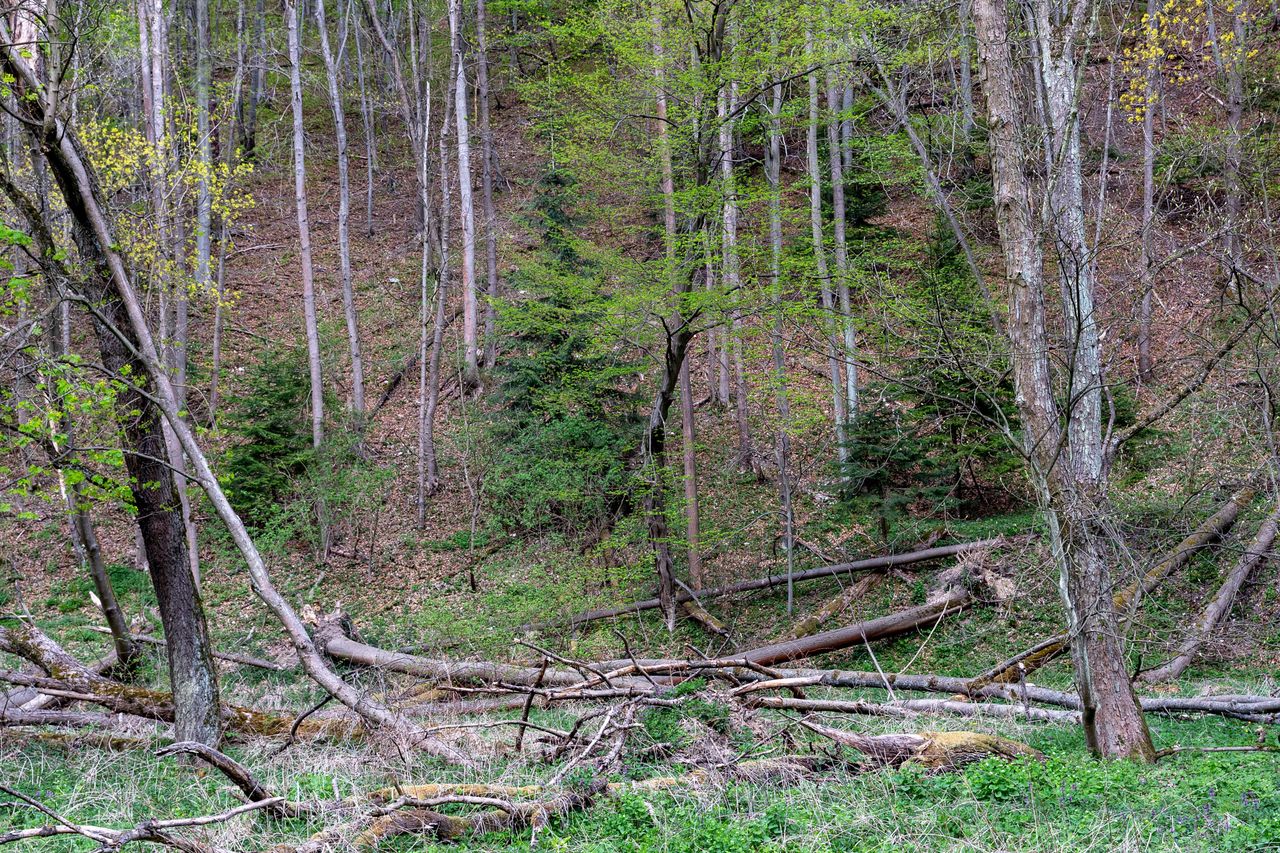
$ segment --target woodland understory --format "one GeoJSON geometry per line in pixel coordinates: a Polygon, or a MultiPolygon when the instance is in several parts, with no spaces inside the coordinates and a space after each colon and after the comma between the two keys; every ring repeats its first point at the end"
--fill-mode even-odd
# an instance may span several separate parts
{"type": "Polygon", "coordinates": [[[1280,7],[1262,0],[959,0],[955,4],[737,0],[0,0],[0,849],[113,851],[147,845],[200,853],[435,849],[600,851],[1271,850],[1280,845],[1280,386],[1280,240],[1272,208],[1280,183],[1280,7]]]}

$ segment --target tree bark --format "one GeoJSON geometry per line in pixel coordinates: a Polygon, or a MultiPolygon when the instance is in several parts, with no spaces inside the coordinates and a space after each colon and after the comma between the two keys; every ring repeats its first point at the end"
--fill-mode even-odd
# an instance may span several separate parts
{"type": "Polygon", "coordinates": [[[324,408],[320,342],[315,298],[306,184],[304,120],[301,75],[301,55],[298,17],[293,0],[282,0],[287,26],[293,124],[293,141],[295,201],[299,234],[305,335],[307,344],[310,385],[312,447],[319,448],[324,440],[324,408]]]}

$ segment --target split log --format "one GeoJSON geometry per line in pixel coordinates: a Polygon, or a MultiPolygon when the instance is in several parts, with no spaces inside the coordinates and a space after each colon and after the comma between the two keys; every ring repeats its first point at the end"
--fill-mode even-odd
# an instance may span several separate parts
{"type": "Polygon", "coordinates": [[[1212,633],[1229,613],[1239,591],[1250,576],[1266,559],[1275,540],[1280,522],[1280,507],[1263,522],[1254,538],[1212,600],[1205,606],[1191,633],[1180,646],[1177,655],[1169,662],[1140,676],[1140,680],[1150,683],[1157,683],[1178,678],[1189,665],[1212,633]]]}
{"type": "MultiPolygon", "coordinates": [[[[846,563],[824,566],[796,573],[791,577],[794,583],[839,575],[873,571],[883,572],[897,567],[957,556],[971,550],[993,546],[1004,540],[998,538],[931,548],[904,554],[883,556],[846,563]]],[[[588,611],[572,617],[569,621],[569,626],[574,627],[594,621],[655,609],[661,606],[658,598],[651,598],[615,607],[588,611]]],[[[715,588],[699,591],[698,595],[703,600],[745,592],[786,586],[788,575],[780,574],[740,582],[715,588]]],[[[693,598],[688,592],[676,593],[676,601],[682,603],[693,598]]],[[[538,628],[550,627],[550,623],[530,627],[538,628]]]]}
{"type": "Polygon", "coordinates": [[[693,598],[687,601],[682,602],[682,609],[686,616],[698,624],[709,634],[726,638],[730,636],[727,628],[724,623],[709,612],[697,599],[693,598]]]}
{"type": "Polygon", "coordinates": [[[813,613],[799,620],[788,635],[787,639],[798,639],[813,634],[826,622],[844,612],[851,604],[864,598],[881,580],[881,574],[867,574],[834,598],[825,603],[813,613]]]}
{"type": "MultiPolygon", "coordinates": [[[[1221,539],[1233,526],[1243,508],[1253,501],[1258,489],[1250,485],[1240,489],[1216,512],[1203,522],[1172,551],[1156,562],[1140,577],[1112,597],[1117,612],[1127,612],[1170,575],[1187,564],[1196,553],[1221,539]]],[[[1014,683],[1054,660],[1068,650],[1070,640],[1066,634],[1061,634],[1039,643],[974,678],[971,682],[975,688],[992,683],[1014,683]]]]}

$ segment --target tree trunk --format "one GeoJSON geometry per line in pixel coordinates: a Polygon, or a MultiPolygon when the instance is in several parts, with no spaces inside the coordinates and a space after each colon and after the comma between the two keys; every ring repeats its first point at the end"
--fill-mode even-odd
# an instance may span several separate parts
{"type": "Polygon", "coordinates": [[[452,52],[456,66],[454,87],[457,154],[458,158],[457,168],[459,192],[459,210],[462,233],[462,250],[461,271],[463,294],[464,382],[469,389],[479,385],[478,324],[478,307],[475,270],[475,219],[472,184],[467,87],[463,41],[462,0],[449,0],[449,20],[452,52]]]}
{"type": "Polygon", "coordinates": [[[842,88],[838,85],[834,71],[828,67],[826,74],[826,89],[828,109],[831,114],[827,123],[830,170],[833,206],[833,235],[836,278],[835,286],[839,307],[839,323],[843,345],[844,392],[847,420],[851,425],[856,421],[858,406],[858,373],[856,365],[856,338],[851,309],[846,221],[845,182],[842,150],[843,144],[840,118],[842,88]]]}
{"type": "Polygon", "coordinates": [[[298,16],[292,0],[283,0],[288,37],[293,127],[294,178],[297,219],[299,233],[305,331],[307,344],[310,383],[312,447],[319,448],[323,441],[324,431],[324,409],[320,343],[315,299],[306,185],[304,124],[298,16]]]}
{"type": "MultiPolygon", "coordinates": [[[[778,419],[775,441],[775,455],[779,473],[779,496],[783,518],[784,542],[787,565],[787,612],[792,614],[794,607],[794,517],[789,470],[791,413],[783,346],[784,318],[782,280],[782,237],[781,180],[782,138],[781,118],[783,103],[782,85],[776,82],[773,86],[766,165],[767,179],[769,184],[770,284],[774,314],[771,340],[778,419]]],[[[776,46],[777,38],[774,33],[770,41],[776,46]]]]}
{"type": "Polygon", "coordinates": [[[361,35],[362,26],[357,19],[352,27],[356,49],[356,71],[360,94],[361,113],[365,144],[366,166],[366,236],[370,237],[374,235],[373,215],[374,205],[374,193],[376,169],[376,151],[373,115],[368,94],[365,76],[363,50],[361,35]]]}
{"type": "MultiPolygon", "coordinates": [[[[828,359],[832,388],[833,414],[837,455],[842,477],[849,459],[846,426],[848,420],[840,354],[841,345],[835,321],[836,311],[826,253],[822,215],[822,181],[818,149],[819,105],[819,90],[817,72],[808,74],[809,109],[806,150],[809,182],[810,220],[815,269],[819,282],[828,340],[828,359]]],[[[815,49],[812,33],[806,29],[806,51],[812,55],[815,49]]]]}
{"type": "Polygon", "coordinates": [[[736,85],[732,82],[722,85],[718,101],[719,143],[719,160],[722,190],[722,250],[723,288],[731,306],[722,354],[726,359],[732,346],[732,394],[738,438],[738,464],[744,471],[757,472],[757,468],[749,419],[748,393],[742,354],[742,329],[738,306],[742,298],[741,289],[742,285],[738,247],[738,226],[739,210],[734,165],[734,114],[736,110],[736,85]]]}
{"type": "Polygon", "coordinates": [[[352,280],[349,231],[350,201],[348,149],[345,118],[338,73],[344,56],[335,57],[330,48],[324,9],[325,0],[313,0],[315,16],[334,120],[339,187],[339,205],[337,217],[338,242],[342,293],[352,372],[352,413],[356,432],[362,434],[366,409],[364,389],[364,372],[358,323],[358,314],[352,280]]]}
{"type": "MultiPolygon", "coordinates": [[[[679,292],[679,278],[676,254],[676,238],[677,226],[674,191],[674,178],[665,76],[664,34],[661,15],[653,15],[656,87],[655,126],[661,165],[661,189],[663,200],[664,246],[668,268],[667,273],[675,293],[679,292]]],[[[699,501],[696,456],[696,437],[690,363],[686,357],[681,366],[678,382],[680,397],[687,556],[690,585],[695,591],[701,589],[703,580],[699,538],[699,501]]]]}
{"type": "Polygon", "coordinates": [[[1031,172],[1022,136],[1026,131],[1016,80],[1005,0],[975,0],[974,12],[981,73],[986,96],[997,224],[1012,299],[1008,331],[1012,343],[1014,380],[1030,477],[1046,517],[1068,621],[1076,683],[1081,699],[1086,742],[1097,755],[1153,761],[1154,748],[1125,667],[1105,543],[1116,535],[1110,524],[1101,433],[1101,360],[1090,264],[1083,236],[1076,59],[1089,11],[1087,0],[1073,0],[1067,15],[1051,18],[1048,0],[1037,0],[1031,10],[1040,39],[1034,61],[1041,63],[1035,81],[1044,105],[1044,144],[1059,160],[1050,172],[1049,201],[1044,223],[1035,222],[1031,172]],[[1062,283],[1071,393],[1066,412],[1059,411],[1051,378],[1045,302],[1044,258],[1039,239],[1040,228],[1052,239],[1062,283]]]}
{"type": "Polygon", "coordinates": [[[493,198],[494,182],[497,171],[496,148],[490,123],[491,98],[487,37],[486,0],[476,0],[478,109],[482,150],[482,212],[485,222],[487,297],[484,312],[484,367],[488,370],[495,366],[497,351],[496,324],[496,302],[499,296],[500,286],[497,255],[498,225],[493,198]]]}
{"type": "Polygon", "coordinates": [[[1143,171],[1140,273],[1140,301],[1138,339],[1138,374],[1141,381],[1148,382],[1153,378],[1153,364],[1150,344],[1155,265],[1154,248],[1154,166],[1155,159],[1154,118],[1159,88],[1159,61],[1152,52],[1156,49],[1159,5],[1158,0],[1148,0],[1144,36],[1147,41],[1146,65],[1144,78],[1142,165],[1143,171]]]}

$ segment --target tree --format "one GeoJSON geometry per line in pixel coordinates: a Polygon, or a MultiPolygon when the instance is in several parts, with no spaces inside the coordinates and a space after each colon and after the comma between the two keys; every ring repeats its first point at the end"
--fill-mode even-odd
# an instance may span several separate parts
{"type": "Polygon", "coordinates": [[[290,0],[284,0],[290,67],[291,98],[293,122],[293,162],[296,213],[299,232],[304,323],[308,352],[308,366],[310,378],[310,403],[313,446],[318,448],[324,440],[324,400],[321,351],[315,298],[306,181],[303,97],[301,74],[301,53],[297,10],[290,0]]]}
{"type": "Polygon", "coordinates": [[[364,395],[364,372],[358,321],[358,313],[352,281],[349,229],[350,203],[348,152],[345,117],[338,70],[342,62],[345,39],[336,58],[330,47],[324,9],[324,0],[315,0],[314,10],[334,120],[339,188],[339,205],[337,219],[339,258],[343,303],[347,330],[352,375],[352,400],[351,407],[357,432],[362,430],[366,409],[364,395]]]}
{"type": "Polygon", "coordinates": [[[1024,451],[1033,488],[1045,515],[1067,614],[1073,664],[1087,743],[1097,755],[1152,761],[1156,753],[1128,674],[1115,606],[1109,542],[1117,539],[1107,498],[1108,462],[1102,434],[1102,359],[1089,247],[1085,243],[1079,120],[1079,58],[1089,39],[1093,4],[1087,0],[1072,0],[1058,9],[1051,0],[1036,0],[1029,9],[1037,40],[1034,71],[1026,61],[1016,62],[1005,0],[975,0],[973,8],[982,84],[986,98],[998,230],[1010,295],[1009,335],[1024,451]],[[1041,100],[1044,144],[1055,154],[1047,181],[1048,204],[1036,204],[1032,162],[1024,141],[1028,116],[1020,94],[1028,84],[1041,100]],[[1063,350],[1073,356],[1056,378],[1050,360],[1050,322],[1046,309],[1046,249],[1040,235],[1048,237],[1048,251],[1058,264],[1065,322],[1063,350]],[[1064,399],[1055,387],[1055,379],[1068,390],[1064,399]]]}

